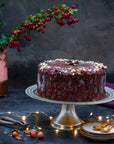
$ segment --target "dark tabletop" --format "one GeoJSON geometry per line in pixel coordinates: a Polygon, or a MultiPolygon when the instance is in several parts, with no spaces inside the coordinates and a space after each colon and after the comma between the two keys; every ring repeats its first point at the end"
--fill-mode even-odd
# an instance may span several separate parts
{"type": "MultiPolygon", "coordinates": [[[[41,112],[45,112],[47,114],[52,116],[56,116],[58,113],[60,109],[60,105],[59,104],[55,104],[38,101],[34,99],[31,98],[25,94],[24,90],[9,90],[9,92],[8,97],[4,98],[0,98],[0,115],[5,115],[1,113],[4,112],[9,112],[7,111],[15,112],[14,115],[16,113],[21,116],[24,115],[28,115],[33,112],[37,111],[41,112]]],[[[2,126],[0,126],[0,144],[42,144],[84,144],[93,144],[98,143],[102,144],[106,143],[109,144],[113,144],[114,142],[114,140],[103,142],[92,140],[84,137],[80,134],[79,134],[76,136],[73,135],[73,132],[67,132],[69,131],[63,132],[61,132],[56,136],[57,135],[53,132],[45,131],[44,130],[45,138],[44,140],[39,140],[32,138],[29,137],[29,138],[21,140],[16,140],[16,139],[9,136],[12,129],[2,126]],[[4,132],[7,132],[7,134],[4,134],[4,132]]],[[[114,109],[109,107],[105,107],[104,105],[91,105],[89,106],[76,106],[77,112],[80,118],[86,121],[88,120],[90,112],[92,112],[97,116],[101,115],[104,116],[110,115],[114,114],[114,109]]],[[[51,130],[54,131],[54,129],[51,130]]]]}

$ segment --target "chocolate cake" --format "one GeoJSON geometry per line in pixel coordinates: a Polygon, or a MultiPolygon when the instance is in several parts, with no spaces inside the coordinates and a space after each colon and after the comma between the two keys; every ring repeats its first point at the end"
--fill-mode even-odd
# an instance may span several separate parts
{"type": "Polygon", "coordinates": [[[38,67],[37,91],[40,96],[55,100],[62,101],[85,102],[83,101],[93,101],[98,100],[106,96],[105,90],[106,72],[107,67],[102,64],[103,63],[99,63],[92,61],[72,60],[66,59],[58,59],[54,60],[50,60],[39,64],[38,67]]]}

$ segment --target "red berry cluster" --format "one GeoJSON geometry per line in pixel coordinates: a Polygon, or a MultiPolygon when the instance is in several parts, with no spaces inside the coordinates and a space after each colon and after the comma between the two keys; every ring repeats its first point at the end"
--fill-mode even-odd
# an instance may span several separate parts
{"type": "MultiPolygon", "coordinates": [[[[42,139],[44,139],[44,133],[41,131],[37,131],[36,129],[33,129],[29,130],[24,130],[23,132],[30,135],[27,136],[31,136],[33,138],[37,138],[41,140],[42,139]]],[[[17,129],[13,129],[11,135],[13,137],[20,140],[22,139],[22,134],[18,133],[21,132],[17,129]]]]}
{"type": "MultiPolygon", "coordinates": [[[[39,19],[37,19],[36,22],[32,22],[34,23],[30,22],[27,24],[28,23],[24,23],[24,26],[26,29],[35,30],[38,28],[39,28],[38,30],[40,33],[40,30],[43,34],[44,33],[44,29],[43,28],[47,27],[46,26],[45,22],[47,21],[44,19],[43,22],[39,22],[39,19]],[[38,27],[42,27],[42,30],[41,28],[38,27]]],[[[30,41],[30,38],[29,40],[28,36],[25,35],[25,38],[30,41]]],[[[49,19],[48,20],[49,22],[49,19]]]]}
{"type": "MultiPolygon", "coordinates": [[[[70,25],[76,22],[78,22],[78,19],[71,18],[70,7],[66,7],[66,9],[69,11],[65,12],[64,9],[65,8],[60,8],[61,12],[62,10],[62,14],[59,20],[58,18],[56,21],[60,26],[64,26],[65,24],[66,23],[62,21],[65,19],[69,19],[65,22],[69,25],[70,25]]],[[[59,14],[58,8],[54,7],[52,8],[54,9],[56,14],[59,14]]],[[[75,5],[72,5],[73,10],[75,7],[75,5]]]]}
{"type": "Polygon", "coordinates": [[[59,8],[55,7],[55,6],[50,9],[46,10],[48,11],[46,13],[45,10],[41,10],[39,14],[37,14],[34,16],[30,16],[24,23],[20,25],[15,29],[14,28],[13,33],[11,37],[9,42],[7,42],[1,47],[3,51],[9,44],[9,46],[10,48],[15,47],[17,46],[17,50],[20,51],[21,51],[20,45],[21,46],[19,41],[20,41],[21,38],[20,35],[22,35],[22,33],[27,41],[31,41],[31,38],[27,35],[29,35],[31,31],[36,30],[36,31],[44,33],[45,31],[46,24],[50,22],[54,16],[54,20],[56,20],[57,24],[61,25],[59,26],[63,26],[65,25],[65,21],[68,25],[74,24],[72,23],[78,22],[78,19],[73,18],[71,17],[73,13],[74,10],[75,12],[75,5],[72,5],[72,8],[66,6],[66,5],[63,4],[58,7],[59,8]]]}
{"type": "Polygon", "coordinates": [[[60,20],[56,20],[56,21],[60,26],[64,26],[66,24],[64,22],[60,20]]]}
{"type": "MultiPolygon", "coordinates": [[[[24,33],[28,31],[36,30],[36,28],[38,32],[40,32],[44,33],[45,32],[44,28],[46,27],[46,22],[52,21],[51,20],[52,17],[54,17],[50,14],[47,14],[47,15],[46,19],[43,19],[41,23],[40,20],[38,18],[34,21],[31,22],[31,20],[29,23],[25,23],[23,24],[23,28],[19,29],[17,29],[17,30],[13,32],[14,37],[15,35],[16,40],[20,40],[20,36],[19,35],[24,33]]],[[[10,43],[9,47],[11,48],[17,46],[18,47],[17,50],[20,51],[21,51],[20,44],[18,41],[15,41],[11,40],[10,43]]],[[[31,41],[31,39],[28,35],[27,33],[25,34],[24,35],[24,36],[27,41],[31,41]]]]}
{"type": "Polygon", "coordinates": [[[69,25],[74,24],[72,23],[78,22],[78,19],[70,18],[69,21],[68,19],[66,23],[69,25]]]}
{"type": "MultiPolygon", "coordinates": [[[[18,46],[16,47],[18,47],[18,51],[21,51],[20,44],[18,41],[15,41],[11,40],[9,46],[10,48],[18,46]]],[[[20,37],[19,38],[20,40],[20,37]]]]}

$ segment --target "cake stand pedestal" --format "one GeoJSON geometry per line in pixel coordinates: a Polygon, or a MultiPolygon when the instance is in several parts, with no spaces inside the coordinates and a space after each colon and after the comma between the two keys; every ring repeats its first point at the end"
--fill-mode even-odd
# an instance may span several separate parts
{"type": "Polygon", "coordinates": [[[59,113],[54,119],[55,120],[51,121],[52,128],[53,127],[59,129],[71,130],[75,128],[76,127],[77,127],[82,123],[84,122],[78,117],[78,116],[76,112],[76,110],[75,105],[69,104],[62,104],[61,107],[61,109],[59,113]]]}
{"type": "Polygon", "coordinates": [[[41,97],[41,96],[37,94],[37,85],[33,85],[29,87],[25,90],[25,92],[26,94],[31,97],[38,100],[48,102],[57,104],[61,104],[61,109],[59,113],[51,122],[52,127],[57,128],[55,129],[71,130],[76,129],[74,128],[80,127],[78,126],[84,122],[78,117],[78,116],[76,112],[76,110],[75,106],[78,105],[90,105],[101,104],[112,101],[114,100],[114,90],[110,88],[106,87],[105,88],[107,97],[106,95],[106,97],[96,101],[84,102],[71,102],[59,101],[53,100],[43,97],[41,97]]]}

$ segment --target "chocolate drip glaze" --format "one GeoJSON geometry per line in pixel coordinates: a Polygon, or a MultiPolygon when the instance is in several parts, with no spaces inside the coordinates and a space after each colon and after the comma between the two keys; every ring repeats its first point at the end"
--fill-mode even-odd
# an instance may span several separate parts
{"type": "Polygon", "coordinates": [[[38,73],[37,88],[38,92],[41,96],[46,97],[50,99],[58,100],[63,101],[74,101],[78,102],[83,101],[92,101],[100,99],[106,96],[104,86],[105,86],[106,76],[106,68],[108,68],[101,63],[99,63],[91,61],[68,60],[69,59],[57,59],[55,60],[51,60],[43,62],[45,63],[40,63],[38,66],[38,73]]]}

